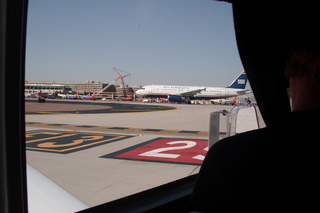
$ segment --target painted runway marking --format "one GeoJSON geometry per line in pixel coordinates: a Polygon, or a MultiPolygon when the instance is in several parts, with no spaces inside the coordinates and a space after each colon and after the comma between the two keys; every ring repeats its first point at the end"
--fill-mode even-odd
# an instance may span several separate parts
{"type": "Polygon", "coordinates": [[[126,130],[130,128],[124,127],[110,127],[106,129],[117,130],[126,130]]]}
{"type": "MultiPolygon", "coordinates": [[[[36,127],[43,128],[67,129],[78,130],[98,131],[111,132],[120,132],[124,134],[126,133],[131,134],[147,134],[168,135],[178,135],[181,137],[195,136],[200,137],[208,137],[208,132],[206,131],[199,131],[177,130],[156,129],[140,128],[118,127],[96,126],[83,125],[63,124],[51,124],[47,123],[31,122],[26,122],[26,126],[36,127]]],[[[225,138],[226,134],[221,132],[220,134],[220,138],[225,138]]]]}
{"type": "Polygon", "coordinates": [[[208,141],[204,140],[194,139],[196,140],[173,138],[157,138],[138,145],[109,154],[100,157],[105,158],[109,158],[133,160],[139,160],[157,162],[175,163],[188,164],[195,164],[197,165],[202,163],[208,150],[208,141]]]}
{"type": "Polygon", "coordinates": [[[80,133],[66,132],[62,131],[42,130],[37,131],[28,131],[26,134],[26,149],[29,150],[49,152],[57,153],[66,154],[86,149],[107,143],[113,142],[131,137],[133,136],[106,134],[80,133]]]}

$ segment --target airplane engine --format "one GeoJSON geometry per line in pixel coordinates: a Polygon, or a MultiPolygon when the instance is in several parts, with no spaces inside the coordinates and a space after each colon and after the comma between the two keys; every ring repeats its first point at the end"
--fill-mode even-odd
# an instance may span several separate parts
{"type": "Polygon", "coordinates": [[[168,101],[177,102],[181,102],[185,100],[185,98],[179,95],[168,95],[168,101]]]}

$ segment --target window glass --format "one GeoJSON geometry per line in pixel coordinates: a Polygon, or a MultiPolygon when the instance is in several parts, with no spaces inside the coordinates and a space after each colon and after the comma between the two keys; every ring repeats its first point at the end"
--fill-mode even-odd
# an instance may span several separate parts
{"type": "MultiPolygon", "coordinates": [[[[197,173],[207,152],[210,112],[225,109],[229,111],[233,108],[233,91],[227,89],[242,72],[243,68],[238,55],[233,25],[231,4],[204,0],[76,0],[30,0],[28,15],[26,77],[26,105],[27,159],[28,163],[89,206],[94,206],[145,190],[197,173]],[[38,101],[40,91],[45,89],[45,102],[38,101]],[[220,87],[215,89],[209,87],[220,87]]],[[[221,119],[221,137],[225,137],[226,127],[225,119],[221,119]]],[[[244,99],[239,98],[235,104],[243,103],[244,99]]],[[[245,83],[241,78],[239,84],[245,83]]]]}

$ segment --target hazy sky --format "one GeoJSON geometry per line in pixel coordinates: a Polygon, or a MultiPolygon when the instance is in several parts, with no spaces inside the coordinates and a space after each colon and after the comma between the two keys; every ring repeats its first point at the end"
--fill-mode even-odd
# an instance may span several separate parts
{"type": "Polygon", "coordinates": [[[28,16],[26,80],[31,81],[62,81],[81,82],[89,80],[109,83],[118,76],[112,71],[113,67],[131,73],[131,77],[126,78],[126,82],[130,85],[167,84],[201,86],[226,86],[239,75],[243,68],[237,50],[233,24],[231,4],[206,0],[30,0],[28,16]]]}

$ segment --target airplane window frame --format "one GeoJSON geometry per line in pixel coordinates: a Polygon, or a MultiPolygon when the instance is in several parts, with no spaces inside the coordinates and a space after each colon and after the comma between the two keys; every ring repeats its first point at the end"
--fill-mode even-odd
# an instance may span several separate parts
{"type": "Polygon", "coordinates": [[[0,195],[1,201],[0,212],[27,212],[27,197],[26,174],[25,130],[24,109],[24,98],[23,94],[24,88],[24,70],[26,38],[26,22],[28,1],[24,0],[15,1],[5,0],[0,0],[1,13],[0,20],[0,65],[0,120],[1,124],[0,133],[0,148],[1,156],[0,164],[1,174],[0,181],[2,190],[0,195]]]}

